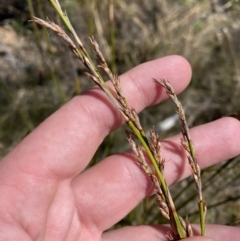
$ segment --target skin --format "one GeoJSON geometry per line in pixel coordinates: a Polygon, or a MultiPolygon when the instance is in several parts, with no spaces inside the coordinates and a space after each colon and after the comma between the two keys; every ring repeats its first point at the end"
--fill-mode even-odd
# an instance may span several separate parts
{"type": "MultiPolygon", "coordinates": [[[[152,186],[149,180],[136,164],[134,155],[128,153],[118,154],[106,158],[93,167],[84,171],[99,145],[108,134],[122,124],[122,118],[109,101],[103,92],[96,87],[79,96],[75,97],[47,119],[30,134],[12,151],[0,162],[0,241],[10,241],[15,240],[34,241],[83,241],[87,240],[96,241],[118,241],[129,240],[133,241],[156,240],[165,240],[169,228],[165,226],[148,226],[126,227],[114,231],[104,232],[121,219],[146,197],[152,193],[152,186]]],[[[139,112],[148,106],[161,102],[167,98],[164,90],[151,79],[162,77],[167,78],[173,86],[176,92],[180,93],[189,83],[191,76],[191,67],[186,60],[178,56],[169,56],[137,66],[121,76],[121,85],[130,105],[139,112]]],[[[200,165],[203,168],[210,166],[240,154],[240,124],[238,120],[231,118],[223,118],[216,121],[191,129],[191,134],[194,141],[200,165]]],[[[179,146],[179,136],[175,136],[163,141],[163,155],[166,159],[165,172],[168,184],[172,184],[190,175],[190,171],[185,154],[179,146]]],[[[219,240],[239,240],[240,229],[235,227],[208,225],[207,230],[207,236],[219,240]]],[[[187,240],[198,241],[211,240],[203,237],[195,237],[187,240]]]]}

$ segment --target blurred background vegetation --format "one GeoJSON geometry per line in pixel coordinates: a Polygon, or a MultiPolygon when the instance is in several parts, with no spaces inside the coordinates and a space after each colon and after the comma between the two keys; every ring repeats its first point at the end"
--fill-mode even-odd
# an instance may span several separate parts
{"type": "MultiPolygon", "coordinates": [[[[200,0],[142,0],[122,1],[112,0],[61,0],[62,7],[66,10],[77,32],[87,47],[89,41],[88,36],[94,35],[100,45],[105,56],[113,70],[120,74],[141,63],[170,54],[178,54],[183,56],[192,64],[193,74],[190,86],[180,96],[190,127],[214,120],[221,117],[239,113],[240,109],[239,95],[240,89],[240,6],[239,0],[214,0],[210,1],[200,0]]],[[[84,74],[85,69],[56,35],[28,21],[32,15],[43,18],[47,17],[62,25],[47,0],[0,0],[0,157],[2,157],[39,124],[67,101],[92,85],[84,74]]],[[[240,158],[238,157],[203,171],[204,190],[209,211],[207,221],[209,223],[240,225],[240,158]]],[[[149,129],[153,124],[157,128],[162,138],[175,134],[179,131],[180,124],[176,121],[174,108],[170,101],[145,110],[140,116],[144,127],[149,129]]],[[[194,186],[190,178],[171,188],[178,209],[184,217],[188,214],[191,221],[198,222],[197,209],[194,186]]],[[[160,216],[155,204],[155,200],[152,196],[142,203],[116,226],[140,224],[144,223],[157,224],[165,221],[160,216]]],[[[107,155],[129,149],[122,128],[106,138],[96,153],[92,165],[107,155]]]]}

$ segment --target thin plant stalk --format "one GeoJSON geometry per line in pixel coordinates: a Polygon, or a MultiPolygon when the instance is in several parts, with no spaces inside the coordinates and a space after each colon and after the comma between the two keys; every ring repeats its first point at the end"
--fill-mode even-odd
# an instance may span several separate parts
{"type": "MultiPolygon", "coordinates": [[[[53,82],[54,88],[56,88],[56,90],[59,96],[62,103],[65,103],[66,101],[66,97],[61,85],[59,81],[59,80],[56,75],[54,59],[53,54],[51,43],[49,36],[47,32],[46,28],[43,28],[44,38],[46,40],[47,44],[47,49],[49,53],[51,64],[50,70],[51,78],[53,82]]],[[[37,0],[38,10],[39,13],[41,18],[43,18],[44,14],[43,13],[42,4],[41,0],[37,0]]],[[[46,65],[45,61],[43,61],[45,65],[46,65]]],[[[43,56],[42,57],[43,59],[43,56]]]]}
{"type": "MultiPolygon", "coordinates": [[[[82,62],[88,70],[87,76],[91,79],[103,90],[114,105],[119,110],[130,130],[127,135],[128,140],[138,159],[138,161],[143,170],[148,174],[154,184],[155,190],[159,203],[159,208],[165,217],[169,219],[173,234],[169,236],[171,240],[176,240],[192,236],[192,231],[191,226],[187,220],[184,221],[178,214],[176,210],[167,184],[163,174],[164,162],[160,154],[161,142],[154,130],[151,131],[150,141],[148,140],[144,131],[141,126],[137,113],[133,108],[130,108],[125,97],[123,96],[119,78],[112,73],[107,64],[102,54],[96,41],[90,37],[90,41],[100,64],[101,65],[96,66],[77,35],[66,13],[62,11],[61,7],[58,0],[48,0],[52,5],[63,21],[69,32],[73,35],[74,41],[66,34],[62,28],[49,20],[45,21],[35,17],[34,16],[33,21],[54,31],[67,42],[68,45],[71,50],[82,62]],[[109,77],[113,85],[114,89],[108,87],[98,69],[101,68],[109,77]],[[136,137],[139,141],[141,145],[137,147],[132,138],[132,136],[136,137]],[[149,160],[150,160],[151,166],[147,163],[149,162],[145,160],[145,153],[149,160]]],[[[196,167],[195,162],[195,155],[194,148],[187,129],[186,128],[183,137],[185,138],[183,142],[185,149],[190,153],[189,161],[193,170],[196,167]]],[[[205,214],[204,210],[205,204],[200,200],[203,200],[201,196],[199,203],[200,213],[205,214]]],[[[199,169],[193,171],[194,175],[198,175],[199,169]]],[[[201,227],[204,227],[204,218],[202,218],[201,227]]]]}
{"type": "Polygon", "coordinates": [[[177,108],[177,112],[182,125],[182,130],[181,128],[182,136],[182,145],[189,155],[188,156],[189,163],[191,167],[195,183],[197,189],[198,197],[198,203],[200,220],[201,234],[203,237],[205,234],[205,225],[206,213],[207,211],[205,201],[204,201],[202,192],[201,171],[198,162],[197,163],[197,158],[193,142],[190,136],[190,132],[187,123],[185,115],[183,108],[174,91],[172,87],[168,81],[164,79],[160,80],[161,81],[155,80],[158,84],[159,84],[165,88],[168,95],[177,108]]]}
{"type": "MultiPolygon", "coordinates": [[[[54,68],[54,63],[51,48],[51,44],[46,30],[44,27],[43,31],[44,33],[44,37],[47,43],[47,46],[50,53],[51,65],[52,66],[50,70],[51,76],[53,83],[54,87],[55,87],[60,98],[62,103],[65,103],[66,101],[66,97],[64,91],[63,91],[58,79],[57,79],[54,68]]],[[[45,64],[42,48],[40,42],[40,33],[36,23],[34,23],[33,26],[33,30],[38,49],[41,54],[42,61],[44,66],[46,66],[46,62],[45,64]]],[[[28,7],[30,12],[31,16],[35,16],[35,11],[34,9],[32,0],[27,0],[28,7]]],[[[38,1],[36,3],[38,7],[38,11],[40,15],[40,17],[43,17],[42,7],[41,2],[40,0],[36,0],[38,1]]]]}
{"type": "MultiPolygon", "coordinates": [[[[17,104],[16,103],[16,108],[19,115],[26,128],[29,133],[34,129],[34,124],[32,122],[31,118],[29,116],[28,112],[23,109],[22,109],[21,105],[17,104]]],[[[8,100],[14,105],[15,105],[15,98],[11,92],[6,84],[0,79],[0,86],[4,91],[5,95],[6,95],[8,100]]]]}
{"type": "Polygon", "coordinates": [[[114,0],[108,0],[109,8],[109,23],[110,31],[109,29],[110,37],[109,35],[111,50],[111,66],[112,72],[116,72],[116,58],[115,53],[116,55],[115,44],[115,32],[114,15],[114,0]]]}

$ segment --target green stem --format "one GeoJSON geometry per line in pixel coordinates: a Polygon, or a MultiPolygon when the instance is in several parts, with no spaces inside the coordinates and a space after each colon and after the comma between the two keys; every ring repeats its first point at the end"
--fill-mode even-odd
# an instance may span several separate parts
{"type": "MultiPolygon", "coordinates": [[[[16,109],[23,123],[26,127],[29,133],[30,132],[34,129],[34,126],[29,116],[28,112],[23,110],[19,104],[17,104],[16,107],[16,109]]],[[[9,89],[5,83],[1,80],[0,81],[0,87],[6,92],[4,92],[6,95],[9,101],[15,104],[15,97],[14,97],[9,89]]]]}
{"type": "Polygon", "coordinates": [[[49,0],[52,5],[60,17],[64,23],[65,25],[72,34],[72,31],[73,29],[71,24],[69,20],[68,19],[67,17],[66,19],[65,13],[64,15],[61,8],[58,8],[60,7],[56,4],[55,0],[49,0]]]}
{"type": "MultiPolygon", "coordinates": [[[[62,103],[65,103],[66,101],[66,97],[64,92],[62,88],[59,80],[56,75],[55,66],[52,50],[51,43],[48,33],[46,28],[44,27],[43,29],[44,37],[46,41],[47,45],[47,49],[49,53],[51,64],[50,70],[51,78],[53,82],[54,87],[56,90],[59,96],[62,103]]],[[[39,13],[41,18],[44,19],[44,16],[42,8],[42,4],[40,0],[37,0],[38,10],[39,13]]],[[[44,60],[43,62],[46,68],[46,64],[44,60]]],[[[34,12],[32,15],[33,16],[35,16],[34,12]]],[[[40,51],[41,53],[43,52],[41,51],[40,51]]],[[[43,55],[42,57],[44,58],[43,55]]]]}
{"type": "Polygon", "coordinates": [[[114,0],[109,0],[109,18],[110,34],[110,38],[111,54],[111,68],[113,72],[116,72],[116,64],[115,47],[115,34],[114,17],[114,0]]]}
{"type": "Polygon", "coordinates": [[[167,203],[170,204],[172,213],[175,221],[176,227],[178,231],[180,238],[185,238],[186,236],[185,231],[184,231],[182,226],[178,215],[175,208],[172,200],[170,194],[168,187],[164,178],[153,155],[151,150],[149,147],[148,142],[145,135],[136,128],[133,122],[129,120],[127,123],[133,131],[143,146],[146,151],[155,170],[158,178],[163,188],[165,198],[167,203]]]}
{"type": "Polygon", "coordinates": [[[205,234],[205,206],[202,200],[201,202],[200,200],[199,204],[200,218],[201,234],[203,237],[205,234]]]}

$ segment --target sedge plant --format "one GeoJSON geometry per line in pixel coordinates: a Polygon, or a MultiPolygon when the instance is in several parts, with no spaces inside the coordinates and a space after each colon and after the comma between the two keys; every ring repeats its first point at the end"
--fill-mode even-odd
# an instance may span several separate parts
{"type": "MultiPolygon", "coordinates": [[[[47,28],[57,33],[67,44],[69,48],[85,66],[88,71],[86,75],[100,87],[108,97],[114,106],[118,109],[127,125],[128,129],[126,132],[128,141],[137,158],[138,163],[140,167],[149,177],[153,183],[158,202],[158,207],[164,217],[168,219],[171,227],[171,233],[167,235],[170,240],[177,240],[193,236],[192,228],[187,218],[185,220],[178,214],[164,176],[164,159],[161,154],[161,141],[158,135],[153,128],[150,132],[150,138],[147,138],[146,132],[142,128],[139,118],[134,108],[130,107],[121,89],[119,77],[111,71],[101,51],[97,42],[93,37],[89,38],[91,46],[95,53],[98,61],[97,65],[94,62],[75,31],[66,13],[62,9],[58,0],[48,0],[52,5],[62,20],[65,26],[70,33],[71,37],[58,25],[48,19],[44,20],[36,17],[32,17],[34,22],[47,28]],[[103,70],[110,80],[113,86],[113,89],[107,85],[102,75],[100,70],[103,70]],[[139,145],[134,141],[138,139],[139,145]]],[[[191,138],[183,109],[170,83],[163,78],[158,80],[153,80],[164,88],[170,98],[176,106],[178,114],[182,124],[182,145],[188,154],[188,158],[189,162],[197,189],[198,197],[199,215],[200,219],[201,235],[205,235],[205,226],[206,206],[202,195],[201,172],[197,160],[193,142],[191,138]]]]}

